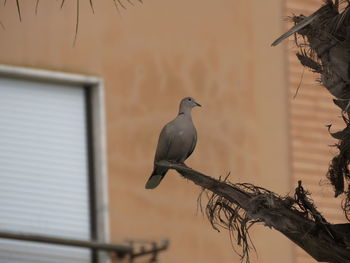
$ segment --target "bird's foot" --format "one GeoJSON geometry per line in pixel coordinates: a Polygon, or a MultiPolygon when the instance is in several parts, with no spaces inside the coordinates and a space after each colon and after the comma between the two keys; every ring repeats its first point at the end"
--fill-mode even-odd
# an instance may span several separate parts
{"type": "Polygon", "coordinates": [[[166,160],[170,163],[176,165],[185,166],[183,167],[190,168],[183,162],[179,162],[172,160],[166,160]]]}
{"type": "Polygon", "coordinates": [[[178,163],[178,164],[187,168],[190,168],[183,162],[182,162],[178,163]]]}

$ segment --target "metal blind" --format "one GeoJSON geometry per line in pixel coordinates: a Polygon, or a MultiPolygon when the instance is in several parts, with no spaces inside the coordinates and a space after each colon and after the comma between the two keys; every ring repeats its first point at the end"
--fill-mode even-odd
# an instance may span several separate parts
{"type": "MultiPolygon", "coordinates": [[[[332,123],[334,127],[332,131],[335,131],[344,125],[341,119],[336,117],[340,115],[339,109],[332,103],[332,97],[326,89],[317,82],[319,75],[312,72],[301,65],[295,54],[298,50],[293,41],[293,37],[290,37],[288,49],[288,75],[289,81],[290,103],[289,109],[290,113],[291,148],[292,174],[293,186],[296,186],[298,180],[302,180],[304,188],[310,191],[317,207],[328,220],[333,223],[342,223],[347,221],[341,211],[341,198],[334,198],[334,194],[332,188],[326,180],[326,175],[329,163],[336,151],[328,146],[336,143],[336,140],[332,139],[325,125],[332,123]],[[300,89],[296,98],[292,99],[298,88],[300,85],[300,89]]],[[[321,7],[322,1],[308,0],[288,0],[286,3],[286,15],[297,14],[309,15],[321,7]]],[[[295,263],[317,263],[304,251],[296,246],[295,257],[295,263]]],[[[292,22],[289,22],[288,28],[292,27],[292,22]]]]}
{"type": "MultiPolygon", "coordinates": [[[[90,220],[87,139],[85,91],[83,87],[49,83],[0,78],[0,230],[49,235],[67,238],[90,239],[90,220]]],[[[41,262],[46,263],[91,262],[91,250],[70,247],[0,239],[0,263],[34,263],[41,262]]]]}

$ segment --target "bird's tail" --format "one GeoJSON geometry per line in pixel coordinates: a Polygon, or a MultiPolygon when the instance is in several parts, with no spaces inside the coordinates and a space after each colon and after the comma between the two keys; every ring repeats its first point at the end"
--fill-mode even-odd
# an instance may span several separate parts
{"type": "Polygon", "coordinates": [[[148,189],[153,189],[157,187],[160,183],[161,181],[164,177],[168,170],[168,169],[161,168],[159,167],[155,167],[151,175],[146,183],[145,188],[148,189]]]}

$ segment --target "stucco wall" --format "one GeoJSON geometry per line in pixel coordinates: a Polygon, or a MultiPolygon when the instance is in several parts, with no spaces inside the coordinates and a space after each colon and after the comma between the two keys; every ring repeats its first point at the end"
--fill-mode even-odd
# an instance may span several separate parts
{"type": "MultiPolygon", "coordinates": [[[[196,213],[197,199],[200,189],[171,171],[157,190],[144,191],[144,184],[152,169],[153,158],[159,132],[165,123],[176,116],[179,99],[189,95],[195,97],[204,107],[194,110],[193,118],[197,127],[199,138],[196,150],[186,164],[216,178],[231,171],[231,180],[256,183],[282,194],[290,192],[287,83],[284,47],[270,48],[271,41],[283,31],[284,1],[276,0],[260,1],[210,0],[145,0],[143,5],[137,4],[118,15],[112,1],[96,1],[94,16],[89,8],[88,1],[80,1],[80,17],[79,30],[76,46],[72,47],[75,23],[75,1],[67,1],[61,12],[57,1],[40,1],[38,15],[34,15],[35,1],[21,1],[23,22],[19,23],[14,1],[8,1],[7,6],[0,8],[1,21],[5,24],[6,30],[0,30],[0,63],[96,75],[105,78],[108,143],[108,156],[111,238],[115,243],[129,238],[148,239],[170,238],[171,244],[170,249],[161,255],[161,261],[170,263],[181,262],[238,262],[239,258],[233,253],[228,234],[224,231],[217,233],[200,213],[196,213]]],[[[271,230],[258,225],[252,234],[259,256],[251,259],[260,262],[293,262],[291,244],[286,238],[271,230]]]]}

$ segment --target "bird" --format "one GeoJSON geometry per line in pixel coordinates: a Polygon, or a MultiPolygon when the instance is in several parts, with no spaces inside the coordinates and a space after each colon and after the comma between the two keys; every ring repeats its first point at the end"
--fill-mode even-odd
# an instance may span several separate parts
{"type": "Polygon", "coordinates": [[[191,97],[186,97],[181,100],[178,114],[175,119],[166,124],[161,131],[159,137],[154,160],[154,166],[153,171],[145,186],[146,189],[153,189],[157,187],[168,171],[168,168],[157,166],[158,161],[167,160],[165,161],[180,163],[184,165],[184,161],[192,154],[196,146],[197,140],[197,132],[192,120],[191,112],[193,108],[199,106],[199,107],[203,106],[197,102],[191,97]]]}

